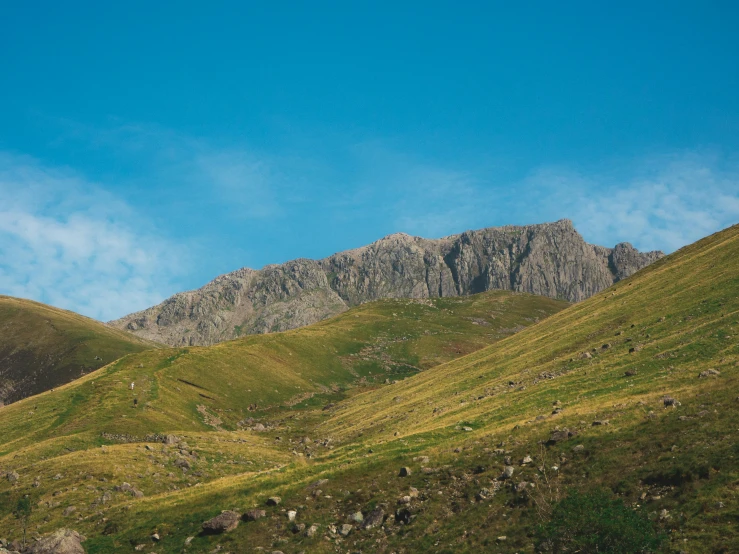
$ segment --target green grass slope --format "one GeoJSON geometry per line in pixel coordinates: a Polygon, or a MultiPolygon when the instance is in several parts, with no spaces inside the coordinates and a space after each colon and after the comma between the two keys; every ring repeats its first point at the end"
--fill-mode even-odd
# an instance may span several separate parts
{"type": "Polygon", "coordinates": [[[311,448],[305,442],[292,444],[293,435],[331,412],[322,408],[369,388],[388,388],[401,380],[502,339],[566,307],[568,303],[530,295],[498,291],[462,298],[422,300],[384,300],[359,306],[333,319],[290,332],[245,337],[210,347],[168,348],[145,351],[126,357],[69,384],[3,408],[0,414],[0,475],[15,471],[20,476],[17,481],[0,480],[0,527],[12,525],[10,510],[14,497],[29,490],[47,519],[39,529],[68,522],[63,510],[74,505],[74,517],[87,517],[131,498],[111,491],[114,483],[132,482],[149,497],[236,475],[252,475],[282,467],[299,457],[301,465],[331,447],[328,443],[311,448]],[[162,436],[174,432],[182,441],[176,445],[162,445],[162,436]],[[270,433],[288,430],[283,441],[275,441],[270,433]],[[178,467],[184,455],[191,468],[178,467]],[[117,498],[102,501],[106,491],[117,498]]]}
{"type": "Polygon", "coordinates": [[[8,403],[51,389],[97,369],[125,355],[153,348],[157,345],[77,314],[32,301],[0,295],[0,401],[8,403]]]}

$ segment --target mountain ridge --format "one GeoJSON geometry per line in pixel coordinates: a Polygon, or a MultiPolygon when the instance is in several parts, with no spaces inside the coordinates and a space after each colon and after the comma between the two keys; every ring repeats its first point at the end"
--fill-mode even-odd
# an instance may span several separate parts
{"type": "Polygon", "coordinates": [[[589,297],[662,257],[661,251],[641,253],[628,243],[619,243],[613,249],[586,243],[569,219],[535,225],[491,227],[435,239],[427,239],[400,233],[391,234],[367,245],[337,253],[319,260],[300,258],[280,264],[270,264],[259,270],[244,268],[219,276],[199,289],[178,293],[158,305],[107,323],[143,337],[175,346],[210,345],[244,335],[288,330],[323,320],[364,302],[384,298],[420,298],[462,296],[497,289],[525,292],[575,302],[589,297]]]}

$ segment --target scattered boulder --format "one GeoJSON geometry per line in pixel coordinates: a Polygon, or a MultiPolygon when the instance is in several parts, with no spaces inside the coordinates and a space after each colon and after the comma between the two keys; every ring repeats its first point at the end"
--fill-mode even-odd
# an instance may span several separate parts
{"type": "Polygon", "coordinates": [[[523,481],[522,481],[515,485],[515,490],[517,493],[521,493],[525,491],[529,487],[530,483],[523,481]]]}
{"type": "Polygon", "coordinates": [[[584,445],[581,444],[574,446],[572,450],[576,452],[581,452],[585,450],[585,449],[584,445]]]}
{"type": "Polygon", "coordinates": [[[40,539],[28,549],[28,554],[85,554],[85,551],[81,543],[87,539],[74,530],[62,528],[40,539]]]}
{"type": "Polygon", "coordinates": [[[234,530],[238,525],[241,518],[240,514],[234,511],[226,510],[217,516],[203,523],[202,527],[204,532],[214,534],[218,534],[234,530]]]}
{"type": "Polygon", "coordinates": [[[262,518],[266,516],[265,510],[259,509],[252,509],[244,513],[243,518],[246,521],[255,521],[262,518]]]}
{"type": "Polygon", "coordinates": [[[704,371],[703,371],[699,374],[699,378],[704,378],[715,377],[721,374],[720,373],[719,371],[715,369],[709,369],[704,371]]]}
{"type": "Polygon", "coordinates": [[[11,483],[13,483],[17,482],[19,478],[19,474],[15,471],[11,471],[6,474],[6,476],[7,480],[11,483]]]}
{"type": "Polygon", "coordinates": [[[349,535],[353,529],[353,525],[349,524],[343,524],[339,529],[339,534],[345,537],[349,535]]]}
{"type": "Polygon", "coordinates": [[[412,518],[412,515],[409,509],[403,508],[397,510],[395,514],[395,522],[400,524],[404,524],[406,525],[410,523],[412,518]]]}
{"type": "Polygon", "coordinates": [[[180,468],[184,470],[188,470],[191,469],[191,465],[189,461],[185,458],[183,457],[179,457],[181,458],[176,459],[174,463],[175,466],[180,468]]]}
{"type": "Polygon", "coordinates": [[[592,358],[592,354],[589,353],[591,352],[584,352],[579,355],[580,359],[590,359],[592,358]]]}
{"type": "Polygon", "coordinates": [[[144,496],[143,492],[137,489],[128,483],[126,481],[120,485],[115,486],[114,489],[117,492],[124,492],[129,494],[137,498],[140,498],[144,496]]]}
{"type": "Polygon", "coordinates": [[[355,523],[361,523],[364,521],[364,517],[362,513],[363,512],[355,512],[349,516],[349,520],[355,523]]]}
{"type": "Polygon", "coordinates": [[[571,437],[575,435],[575,433],[566,428],[560,429],[562,430],[557,429],[551,432],[550,437],[546,444],[550,446],[562,441],[566,440],[571,437]]]}
{"type": "Polygon", "coordinates": [[[304,535],[309,538],[314,536],[318,531],[319,527],[319,525],[314,523],[310,527],[305,530],[304,535]]]}
{"type": "Polygon", "coordinates": [[[399,476],[402,477],[407,477],[411,475],[411,469],[407,467],[401,467],[399,472],[399,476]]]}
{"type": "Polygon", "coordinates": [[[494,493],[494,492],[487,488],[482,488],[476,495],[476,499],[479,501],[484,501],[489,499],[493,497],[494,493]]]}
{"type": "Polygon", "coordinates": [[[76,506],[74,506],[72,505],[65,508],[63,512],[63,516],[67,517],[76,511],[76,506]]]}
{"type": "Polygon", "coordinates": [[[276,506],[280,504],[281,502],[281,497],[275,496],[268,498],[267,502],[266,500],[266,505],[269,506],[276,506]]]}
{"type": "Polygon", "coordinates": [[[665,407],[675,407],[680,406],[680,402],[670,396],[664,396],[663,399],[663,403],[665,407]]]}
{"type": "Polygon", "coordinates": [[[167,434],[164,439],[164,443],[168,445],[172,445],[177,444],[180,440],[178,436],[171,434],[167,434]]]}
{"type": "Polygon", "coordinates": [[[511,479],[515,471],[515,467],[509,465],[507,467],[506,465],[501,476],[501,478],[506,479],[511,479]]]}
{"type": "Polygon", "coordinates": [[[292,531],[295,535],[304,531],[306,526],[304,523],[297,523],[299,524],[294,524],[291,528],[292,531]]]}
{"type": "Polygon", "coordinates": [[[378,507],[368,513],[363,522],[363,529],[371,529],[380,525],[384,522],[385,513],[382,508],[378,507]]]}
{"type": "Polygon", "coordinates": [[[604,343],[601,348],[604,350],[611,348],[611,344],[609,343],[604,343]]]}
{"type": "Polygon", "coordinates": [[[629,377],[637,375],[637,371],[636,369],[633,369],[625,371],[624,375],[627,377],[629,377]]]}
{"type": "Polygon", "coordinates": [[[596,426],[609,425],[609,420],[596,420],[592,422],[592,426],[596,426]]]}
{"type": "Polygon", "coordinates": [[[288,521],[292,522],[295,521],[297,515],[297,511],[293,510],[288,510],[286,516],[287,514],[288,521]]]}
{"type": "Polygon", "coordinates": [[[307,486],[308,489],[314,489],[322,486],[328,483],[329,481],[330,480],[324,478],[317,481],[307,486]]]}
{"type": "Polygon", "coordinates": [[[525,456],[521,461],[521,465],[525,465],[530,464],[534,461],[533,460],[530,456],[525,456]]]}

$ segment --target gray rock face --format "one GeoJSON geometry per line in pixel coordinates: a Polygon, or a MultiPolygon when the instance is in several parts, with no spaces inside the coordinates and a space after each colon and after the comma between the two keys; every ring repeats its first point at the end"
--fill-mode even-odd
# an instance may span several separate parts
{"type": "Polygon", "coordinates": [[[382,298],[420,298],[468,295],[494,289],[505,289],[542,295],[576,302],[589,297],[662,257],[662,252],[641,253],[625,242],[612,249],[586,243],[568,219],[552,223],[524,226],[509,226],[470,231],[436,240],[430,240],[403,234],[393,234],[365,247],[339,253],[319,261],[303,259],[266,267],[258,271],[245,268],[219,277],[198,290],[176,294],[159,305],[114,321],[110,325],[174,346],[208,345],[245,335],[287,330],[313,323],[340,313],[352,306],[382,298]]]}

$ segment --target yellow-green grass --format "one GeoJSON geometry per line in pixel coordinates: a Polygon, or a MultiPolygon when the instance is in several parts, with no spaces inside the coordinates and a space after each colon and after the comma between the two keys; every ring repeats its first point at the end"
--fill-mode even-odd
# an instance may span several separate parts
{"type": "Polygon", "coordinates": [[[51,389],[97,369],[125,355],[161,346],[80,315],[32,301],[0,295],[0,399],[8,403],[51,389]]]}
{"type": "Polygon", "coordinates": [[[317,325],[284,333],[246,337],[211,347],[173,348],[146,351],[126,357],[69,384],[3,408],[0,413],[0,475],[13,470],[21,476],[16,483],[0,480],[0,525],[12,526],[11,505],[16,495],[30,492],[46,520],[37,524],[43,529],[71,522],[89,526],[95,513],[117,505],[144,502],[153,495],[199,483],[228,482],[229,476],[245,473],[251,482],[255,472],[273,471],[289,462],[291,467],[308,466],[308,458],[329,450],[330,445],[307,446],[297,438],[328,412],[312,409],[371,387],[392,387],[384,382],[393,382],[485,346],[568,306],[564,302],[511,292],[492,292],[464,298],[424,300],[388,300],[365,304],[317,325]],[[168,432],[183,438],[198,456],[187,473],[173,466],[178,448],[154,442],[168,432]],[[118,492],[104,502],[98,499],[125,480],[146,493],[143,501],[118,492]],[[253,425],[250,416],[276,430],[269,434],[238,430],[253,425]],[[68,505],[77,508],[72,516],[62,515],[68,505]],[[284,436],[275,441],[276,431],[284,436]]]}
{"type": "Polygon", "coordinates": [[[529,295],[493,292],[465,298],[424,301],[386,300],[360,306],[332,319],[295,331],[247,337],[209,347],[149,350],[120,360],[69,385],[2,409],[0,455],[46,438],[84,433],[123,433],[135,436],[185,430],[236,429],[239,422],[253,415],[266,422],[281,407],[323,406],[327,398],[335,398],[354,387],[397,379],[491,343],[566,306],[563,302],[529,295]]]}

